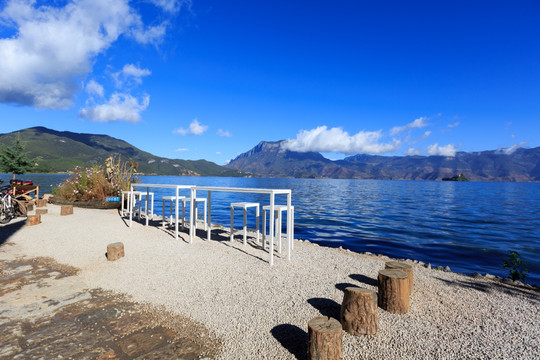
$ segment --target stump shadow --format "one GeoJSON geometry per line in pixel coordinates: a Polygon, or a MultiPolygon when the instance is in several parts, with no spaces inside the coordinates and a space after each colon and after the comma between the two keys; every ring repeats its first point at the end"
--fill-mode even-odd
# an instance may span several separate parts
{"type": "Polygon", "coordinates": [[[271,333],[273,337],[298,360],[307,360],[307,353],[308,333],[302,329],[296,326],[289,324],[280,324],[271,329],[271,333]]]}
{"type": "Polygon", "coordinates": [[[336,288],[341,291],[344,292],[347,287],[359,287],[358,285],[349,283],[339,283],[335,285],[336,288]]]}
{"type": "Polygon", "coordinates": [[[312,298],[307,300],[307,302],[320,312],[321,315],[336,319],[336,320],[340,321],[341,304],[339,304],[335,301],[330,299],[324,298],[312,298]]]}
{"type": "Polygon", "coordinates": [[[377,287],[378,283],[377,284],[377,279],[374,279],[364,275],[360,274],[352,274],[348,276],[354,280],[364,284],[367,285],[377,287]]]}

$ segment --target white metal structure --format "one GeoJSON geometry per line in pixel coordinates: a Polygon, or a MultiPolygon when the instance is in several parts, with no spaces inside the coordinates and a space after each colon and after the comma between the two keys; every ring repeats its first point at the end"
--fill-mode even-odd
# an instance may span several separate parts
{"type": "MultiPolygon", "coordinates": [[[[292,244],[294,236],[294,230],[292,224],[293,219],[292,206],[292,191],[289,189],[270,189],[250,188],[216,187],[185,185],[151,184],[131,184],[131,193],[133,193],[135,188],[146,188],[146,193],[149,194],[149,188],[170,188],[175,189],[175,215],[178,219],[179,199],[179,190],[190,190],[190,196],[191,206],[190,217],[189,242],[192,243],[195,235],[195,230],[194,205],[197,191],[207,191],[208,195],[207,199],[208,203],[207,226],[207,239],[211,240],[211,195],[212,191],[262,194],[269,194],[270,202],[269,208],[270,212],[270,223],[273,224],[275,220],[275,199],[276,195],[286,195],[287,199],[287,259],[291,259],[292,244]]],[[[274,229],[271,225],[269,233],[270,243],[269,262],[272,266],[274,262],[274,229]]],[[[175,239],[178,239],[178,222],[175,222],[175,239]]],[[[130,214],[129,228],[132,226],[132,211],[130,214]]],[[[148,225],[148,215],[146,218],[146,225],[148,225]]],[[[147,203],[149,196],[146,196],[147,203]]],[[[145,210],[148,211],[148,205],[145,210]]]]}
{"type": "Polygon", "coordinates": [[[124,210],[126,213],[126,215],[132,211],[133,204],[136,197],[139,197],[142,192],[138,191],[121,191],[121,215],[124,216],[124,210]],[[127,201],[127,206],[128,207],[124,208],[124,201],[125,197],[127,201]]]}
{"type": "Polygon", "coordinates": [[[230,241],[233,241],[234,231],[233,227],[234,223],[234,209],[235,207],[243,209],[243,241],[244,245],[247,244],[247,209],[251,207],[256,207],[256,229],[255,227],[257,243],[259,240],[259,234],[260,204],[253,202],[239,202],[237,203],[231,203],[231,212],[230,237],[230,241]]]}
{"type": "MultiPolygon", "coordinates": [[[[282,233],[281,235],[282,227],[282,212],[287,210],[287,205],[275,205],[274,212],[275,210],[275,220],[274,229],[276,236],[278,239],[278,252],[281,253],[281,241],[282,233]]],[[[266,204],[263,208],[263,226],[262,230],[263,246],[266,250],[266,240],[265,242],[266,234],[266,217],[267,211],[270,211],[270,206],[266,204]]],[[[292,216],[292,227],[294,230],[294,206],[291,206],[292,216]]],[[[291,249],[294,249],[294,244],[291,242],[291,249]]],[[[272,227],[272,225],[269,226],[272,227]]]]}
{"type": "MultiPolygon", "coordinates": [[[[138,209],[138,216],[140,221],[141,215],[142,196],[150,196],[152,200],[150,204],[151,208],[150,215],[153,220],[153,206],[154,194],[153,192],[145,193],[138,191],[121,191],[121,213],[124,217],[124,212],[131,213],[136,206],[137,199],[139,200],[138,209]],[[127,199],[127,208],[124,208],[124,202],[125,196],[127,199]]],[[[147,207],[149,202],[145,202],[145,211],[148,215],[147,207]]]]}
{"type": "MultiPolygon", "coordinates": [[[[163,213],[162,220],[162,224],[164,227],[165,223],[166,205],[166,200],[170,201],[169,202],[169,225],[172,225],[173,221],[173,200],[176,200],[175,196],[164,196],[162,199],[163,204],[162,205],[163,213]]],[[[184,218],[182,214],[182,225],[183,227],[184,218]]],[[[185,197],[184,196],[180,196],[180,200],[184,199],[185,197]]]]}
{"type": "MultiPolygon", "coordinates": [[[[195,198],[194,201],[194,206],[192,207],[192,211],[194,208],[194,214],[195,228],[197,223],[198,217],[198,205],[199,203],[203,203],[203,211],[204,229],[206,232],[207,228],[207,199],[205,198],[195,198]]],[[[184,229],[185,210],[185,206],[186,202],[191,202],[191,198],[185,198],[185,196],[182,200],[182,229],[184,229]]],[[[190,219],[191,217],[191,210],[190,212],[190,219]]]]}
{"type": "MultiPolygon", "coordinates": [[[[149,188],[168,188],[175,189],[175,218],[178,219],[179,203],[180,198],[179,193],[180,190],[189,190],[191,199],[193,199],[195,196],[194,186],[190,185],[179,185],[157,184],[131,184],[131,193],[135,192],[134,188],[146,188],[146,195],[150,193],[149,188]]],[[[190,216],[190,233],[189,240],[192,244],[194,233],[194,228],[192,220],[193,216],[190,216]]],[[[178,220],[175,223],[175,239],[178,240],[178,220]]],[[[130,212],[129,228],[132,226],[132,212],[130,212]]],[[[146,225],[148,225],[148,214],[146,214],[146,225]]],[[[146,200],[147,204],[148,202],[149,196],[147,196],[146,200]]],[[[148,211],[148,203],[145,210],[148,211]]],[[[190,214],[193,214],[193,210],[192,210],[190,214]]]]}
{"type": "MultiPolygon", "coordinates": [[[[289,189],[273,189],[251,188],[218,187],[196,186],[192,188],[192,192],[201,191],[208,191],[208,218],[207,239],[210,240],[211,236],[211,195],[212,191],[229,192],[243,193],[264,194],[269,195],[270,201],[270,223],[274,223],[275,207],[275,199],[276,195],[287,195],[287,259],[290,260],[291,256],[292,244],[294,236],[294,231],[292,225],[292,191],[289,189]]],[[[272,266],[274,262],[274,254],[273,250],[274,246],[274,234],[273,227],[271,227],[269,236],[270,240],[269,262],[272,266]]]]}
{"type": "Polygon", "coordinates": [[[144,203],[145,207],[145,212],[147,218],[148,216],[148,206],[150,205],[150,219],[154,220],[153,219],[154,193],[152,192],[141,192],[139,195],[138,213],[139,221],[141,218],[142,210],[141,208],[144,203]],[[148,200],[143,202],[143,197],[147,198],[150,197],[151,199],[150,204],[148,200]]]}

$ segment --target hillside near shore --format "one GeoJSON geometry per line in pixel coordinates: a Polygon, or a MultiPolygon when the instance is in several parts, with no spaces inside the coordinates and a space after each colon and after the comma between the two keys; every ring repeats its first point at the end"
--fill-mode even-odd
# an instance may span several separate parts
{"type": "Polygon", "coordinates": [[[465,152],[458,152],[455,157],[435,156],[380,156],[360,154],[348,157],[342,160],[335,161],[328,159],[316,152],[296,152],[282,149],[281,145],[284,141],[268,142],[263,141],[249,151],[240,155],[225,166],[229,168],[269,177],[324,178],[411,180],[440,180],[462,174],[471,181],[508,181],[531,182],[540,181],[540,147],[529,149],[519,148],[512,152],[496,150],[469,153],[465,152]]]}
{"type": "Polygon", "coordinates": [[[246,175],[238,170],[226,168],[205,160],[192,160],[170,159],[156,156],[141,150],[126,142],[106,135],[102,135],[56,131],[43,127],[34,127],[6,134],[0,134],[0,146],[11,146],[18,135],[25,146],[26,150],[31,158],[37,158],[37,165],[31,172],[40,173],[58,173],[71,171],[76,166],[88,167],[97,164],[104,164],[105,159],[112,154],[120,155],[122,160],[138,162],[138,174],[151,175],[206,176],[240,177],[246,175]]]}

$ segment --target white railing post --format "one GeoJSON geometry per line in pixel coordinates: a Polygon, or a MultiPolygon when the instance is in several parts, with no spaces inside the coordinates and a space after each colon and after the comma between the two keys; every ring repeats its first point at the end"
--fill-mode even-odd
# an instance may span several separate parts
{"type": "Polygon", "coordinates": [[[274,247],[274,242],[275,214],[275,196],[274,191],[271,191],[270,198],[270,212],[269,217],[270,217],[269,221],[270,225],[269,224],[270,239],[269,258],[269,262],[271,266],[273,265],[274,261],[273,257],[274,247]]]}
{"type": "Polygon", "coordinates": [[[292,221],[292,213],[291,209],[292,195],[292,189],[291,191],[287,193],[287,259],[291,261],[291,252],[293,244],[294,239],[292,221]]]}
{"type": "Polygon", "coordinates": [[[178,219],[179,211],[179,188],[180,187],[176,186],[175,191],[175,234],[175,240],[178,240],[178,227],[179,217],[178,219]]]}
{"type": "Polygon", "coordinates": [[[208,190],[208,204],[207,213],[208,211],[207,218],[207,240],[210,241],[211,239],[211,192],[212,191],[208,190]]]}

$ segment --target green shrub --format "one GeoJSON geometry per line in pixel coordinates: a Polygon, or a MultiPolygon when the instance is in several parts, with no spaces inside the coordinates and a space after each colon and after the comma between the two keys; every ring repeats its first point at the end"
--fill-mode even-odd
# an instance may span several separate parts
{"type": "Polygon", "coordinates": [[[507,260],[502,263],[503,267],[509,269],[509,276],[513,281],[518,280],[524,282],[526,278],[529,271],[527,265],[520,256],[518,252],[514,251],[508,251],[508,255],[507,260]]]}

